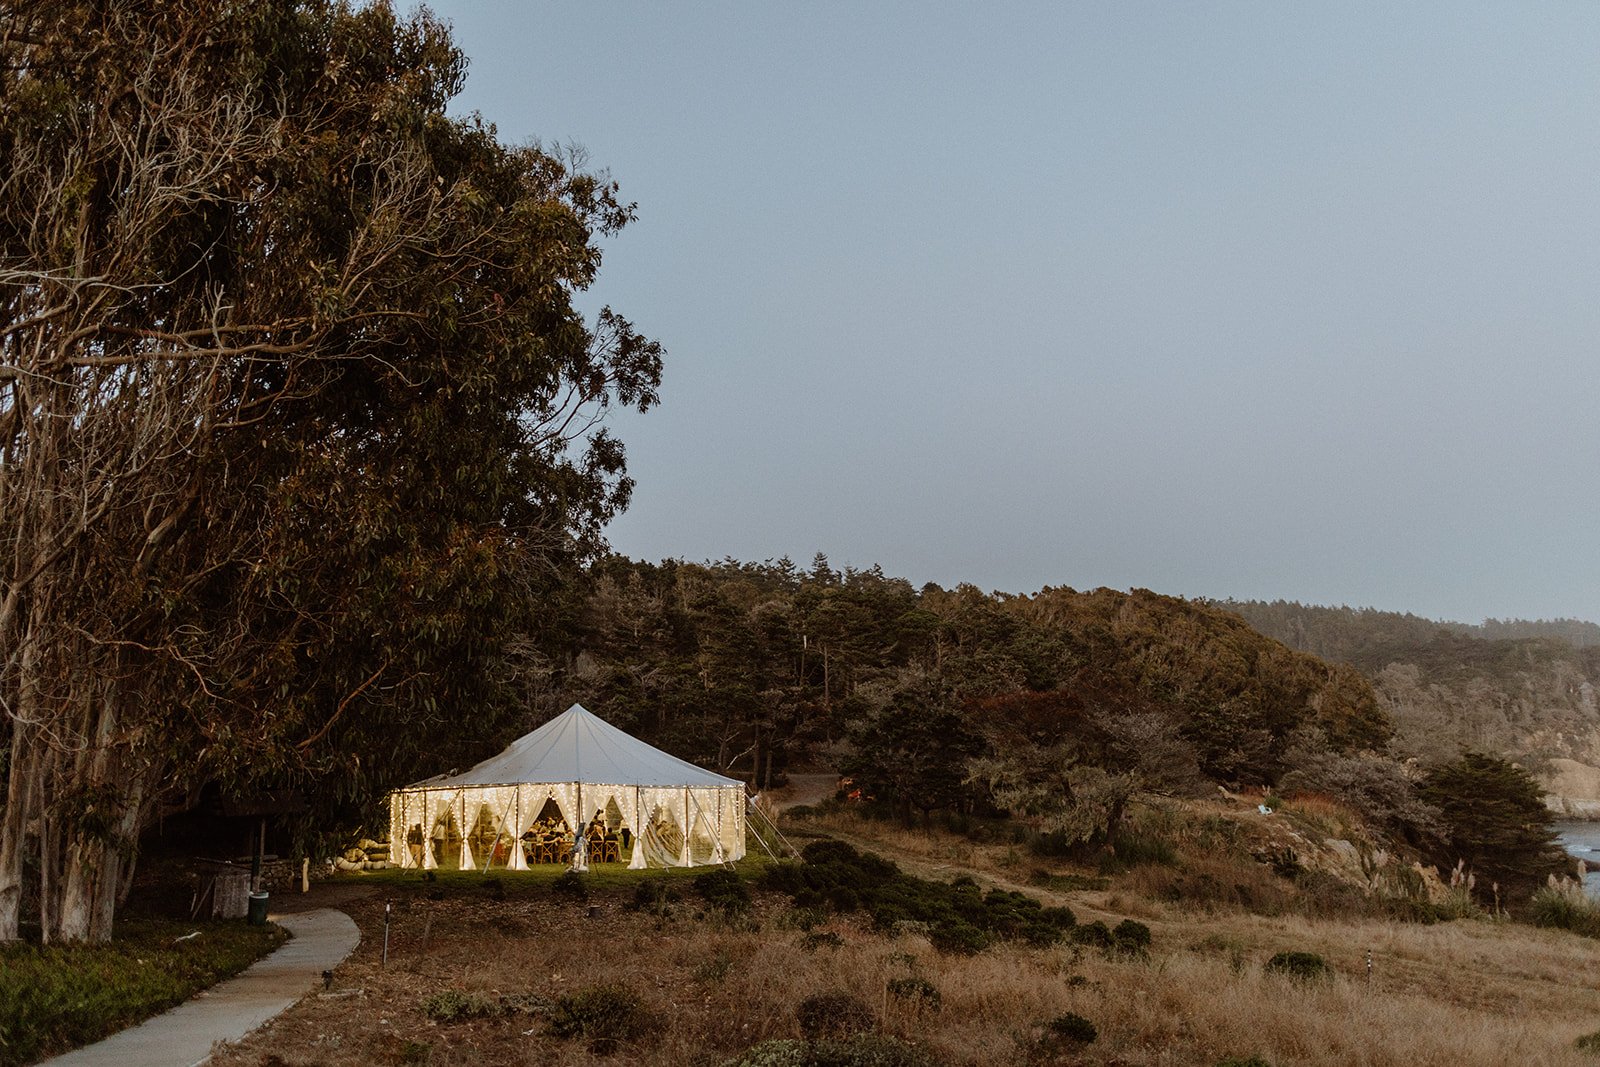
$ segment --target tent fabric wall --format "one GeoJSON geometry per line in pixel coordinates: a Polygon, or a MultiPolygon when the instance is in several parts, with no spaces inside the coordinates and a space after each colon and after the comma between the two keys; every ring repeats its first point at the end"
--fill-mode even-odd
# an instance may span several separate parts
{"type": "MultiPolygon", "coordinates": [[[[507,867],[527,868],[519,840],[538,818],[546,803],[553,801],[569,829],[581,830],[596,811],[616,810],[636,843],[629,866],[687,866],[731,861],[744,855],[745,790],[741,781],[712,773],[641,742],[575,704],[569,710],[466,772],[424,780],[390,794],[390,862],[404,868],[433,868],[452,861],[461,868],[489,869],[498,843],[510,839],[507,867]],[[470,843],[481,825],[486,830],[476,854],[470,843]],[[452,847],[447,832],[453,827],[461,842],[452,847]]],[[[585,866],[580,847],[573,865],[585,866]]]]}

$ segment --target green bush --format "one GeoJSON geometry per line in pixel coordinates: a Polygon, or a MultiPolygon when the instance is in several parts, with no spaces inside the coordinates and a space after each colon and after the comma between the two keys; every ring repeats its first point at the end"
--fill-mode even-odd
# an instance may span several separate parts
{"type": "Polygon", "coordinates": [[[874,1029],[878,1023],[870,1007],[858,998],[845,991],[831,991],[805,998],[796,1009],[796,1017],[804,1037],[813,1041],[824,1038],[842,1038],[874,1029]]]}
{"type": "Polygon", "coordinates": [[[940,923],[932,927],[929,933],[930,941],[939,951],[958,955],[973,955],[988,947],[990,940],[988,935],[982,930],[966,922],[954,921],[940,923]]]}
{"type": "Polygon", "coordinates": [[[820,840],[805,847],[802,864],[774,864],[763,877],[764,886],[789,894],[796,909],[807,912],[828,909],[839,912],[865,909],[877,930],[890,934],[924,930],[942,951],[966,954],[978,952],[996,940],[1018,940],[1040,945],[1054,944],[1075,925],[1075,917],[1068,908],[1047,908],[1027,894],[997,889],[984,894],[973,879],[964,875],[946,884],[903,875],[893,863],[834,840],[820,840]]]}
{"type": "Polygon", "coordinates": [[[581,1038],[588,1041],[591,1049],[602,1053],[611,1051],[617,1042],[634,1038],[650,1029],[654,1021],[638,995],[628,988],[617,985],[598,985],[585,988],[558,998],[549,1015],[546,1030],[553,1036],[566,1039],[581,1038]]]}
{"type": "Polygon", "coordinates": [[[185,1001],[197,991],[239,972],[282,943],[285,935],[277,926],[253,927],[241,921],[197,924],[137,919],[118,920],[116,939],[108,944],[49,946],[21,943],[0,945],[0,1067],[15,1067],[101,1038],[185,1001]],[[197,930],[201,937],[174,940],[197,930]]]}
{"type": "Polygon", "coordinates": [[[499,1002],[477,993],[448,989],[424,998],[421,1005],[424,1013],[431,1020],[446,1024],[502,1014],[504,1010],[499,1002]]]}
{"type": "Polygon", "coordinates": [[[1123,919],[1111,932],[1111,941],[1114,947],[1120,951],[1132,953],[1141,953],[1147,950],[1151,943],[1151,932],[1146,924],[1130,919],[1123,919]]]}
{"type": "Polygon", "coordinates": [[[1315,953],[1299,951],[1279,952],[1268,960],[1264,968],[1267,973],[1278,974],[1300,981],[1309,981],[1330,978],[1333,972],[1322,957],[1315,953]]]}
{"type": "Polygon", "coordinates": [[[1102,921],[1097,920],[1090,923],[1075,927],[1072,934],[1073,940],[1080,944],[1108,950],[1114,947],[1112,933],[1109,927],[1102,921]]]}
{"type": "Polygon", "coordinates": [[[636,883],[630,908],[636,911],[647,911],[659,915],[665,915],[670,909],[670,905],[679,901],[682,897],[666,878],[653,878],[636,883]]]}
{"type": "Polygon", "coordinates": [[[709,905],[729,914],[740,913],[748,910],[751,900],[749,891],[736,872],[727,868],[720,868],[697,876],[694,880],[695,889],[709,905]]]}
{"type": "Polygon", "coordinates": [[[552,883],[552,889],[557,893],[579,901],[587,900],[588,893],[585,880],[578,872],[570,870],[557,877],[552,883]]]}

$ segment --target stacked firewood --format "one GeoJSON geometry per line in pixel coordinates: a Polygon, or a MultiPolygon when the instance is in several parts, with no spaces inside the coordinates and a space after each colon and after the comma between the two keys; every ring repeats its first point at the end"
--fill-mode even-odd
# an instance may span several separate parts
{"type": "Polygon", "coordinates": [[[344,871],[371,870],[381,870],[389,867],[390,847],[388,842],[362,838],[352,847],[344,851],[334,862],[334,868],[344,871]]]}

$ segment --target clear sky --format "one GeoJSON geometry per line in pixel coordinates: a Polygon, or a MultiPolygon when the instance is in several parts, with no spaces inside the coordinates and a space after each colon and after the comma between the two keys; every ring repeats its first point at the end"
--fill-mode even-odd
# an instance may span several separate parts
{"type": "Polygon", "coordinates": [[[611,244],[593,304],[609,303],[669,350],[661,408],[612,420],[638,483],[632,509],[610,529],[616,550],[643,559],[812,557],[924,580],[1025,593],[1045,585],[1147,587],[1163,593],[1373,606],[1448,619],[1600,615],[1600,4],[1496,3],[545,3],[435,2],[472,61],[459,111],[480,110],[509,140],[576,141],[639,203],[639,221],[611,244]]]}

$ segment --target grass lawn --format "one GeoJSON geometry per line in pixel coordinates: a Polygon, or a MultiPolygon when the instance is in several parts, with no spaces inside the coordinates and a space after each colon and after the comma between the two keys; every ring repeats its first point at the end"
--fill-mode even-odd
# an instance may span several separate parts
{"type": "Polygon", "coordinates": [[[282,943],[287,935],[276,926],[251,926],[243,921],[193,923],[153,919],[119,920],[114,941],[103,945],[42,946],[26,943],[0,946],[0,1067],[16,1067],[99,1039],[178,1004],[199,990],[237,973],[282,943]]]}
{"type": "MultiPolygon", "coordinates": [[[[548,892],[569,875],[564,864],[541,864],[522,872],[497,867],[487,871],[431,870],[393,868],[342,875],[341,879],[376,888],[379,892],[440,893],[454,897],[486,895],[511,898],[548,892]]],[[[587,871],[577,877],[586,890],[606,894],[631,890],[642,882],[683,882],[685,890],[695,877],[715,868],[707,867],[632,870],[622,863],[591,864],[587,871]]],[[[746,879],[757,878],[772,861],[765,856],[747,855],[729,866],[746,879]]]]}

